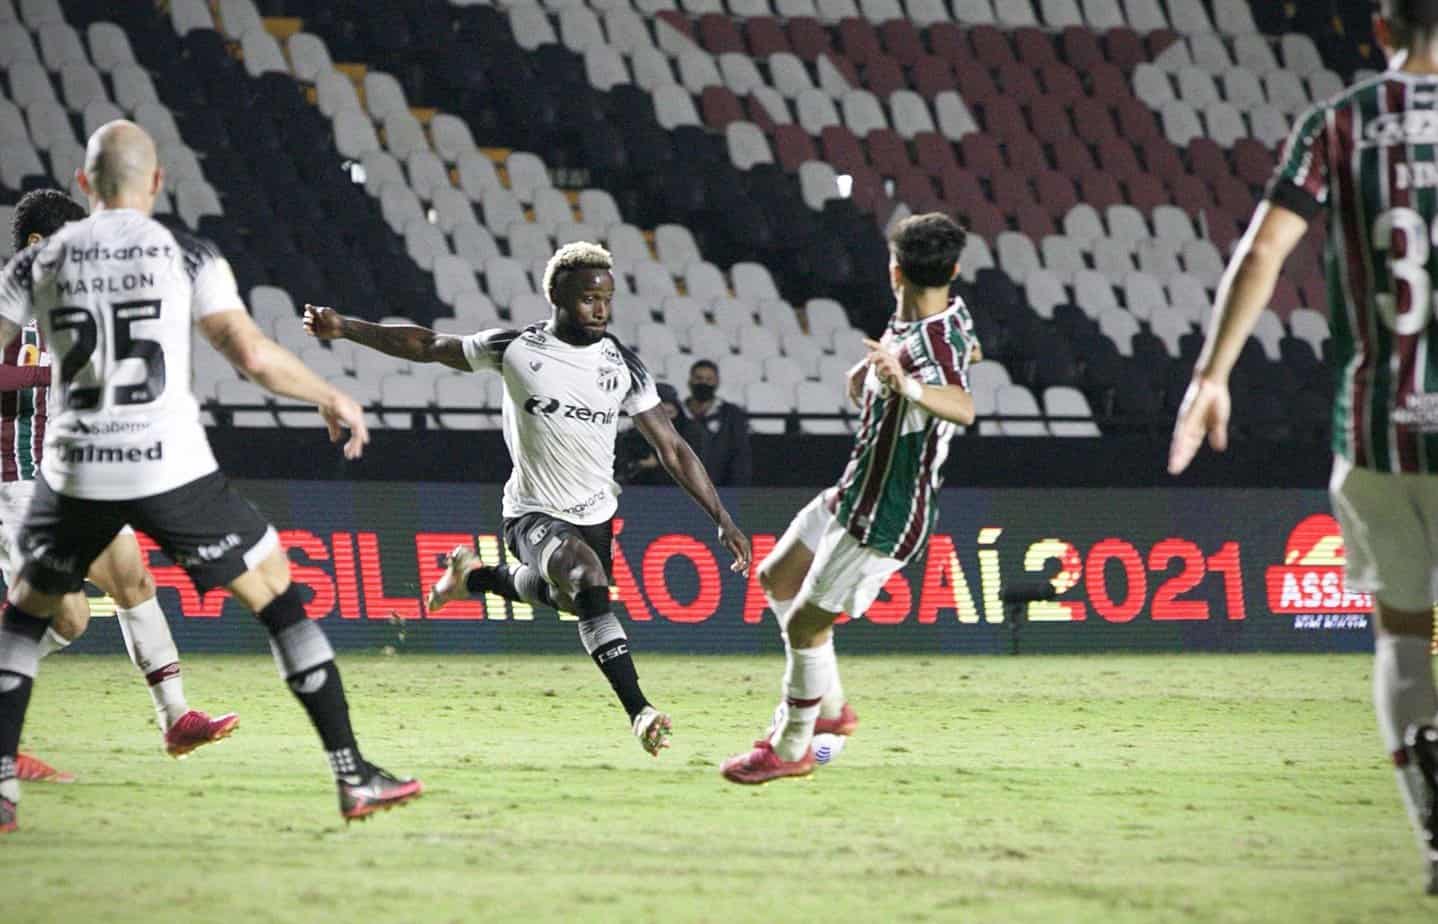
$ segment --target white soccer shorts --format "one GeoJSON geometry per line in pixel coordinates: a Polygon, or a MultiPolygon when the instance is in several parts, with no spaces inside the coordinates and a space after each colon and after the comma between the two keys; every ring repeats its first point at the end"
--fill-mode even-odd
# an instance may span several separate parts
{"type": "Polygon", "coordinates": [[[830,612],[844,612],[855,619],[861,617],[878,596],[890,576],[903,567],[904,562],[867,548],[850,535],[829,511],[825,503],[826,492],[821,492],[794,517],[777,547],[782,547],[797,540],[810,550],[814,557],[797,597],[830,612]]]}
{"type": "Polygon", "coordinates": [[[1336,456],[1328,490],[1344,542],[1347,586],[1351,590],[1370,593],[1387,606],[1406,612],[1426,612],[1438,599],[1438,475],[1384,473],[1356,466],[1336,456]]]}
{"type": "Polygon", "coordinates": [[[18,532],[34,492],[35,482],[27,480],[0,483],[0,572],[7,588],[12,586],[17,567],[20,563],[18,553],[18,532]]]}

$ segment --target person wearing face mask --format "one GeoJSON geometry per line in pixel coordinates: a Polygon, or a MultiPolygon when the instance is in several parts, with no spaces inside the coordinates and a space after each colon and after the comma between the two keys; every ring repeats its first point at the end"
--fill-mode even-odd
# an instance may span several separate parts
{"type": "Polygon", "coordinates": [[[718,398],[717,393],[720,383],[718,367],[712,360],[700,359],[691,366],[689,382],[690,396],[685,403],[685,410],[694,424],[691,442],[696,452],[702,460],[714,484],[718,486],[748,486],[752,479],[752,456],[747,415],[743,408],[718,398]]]}

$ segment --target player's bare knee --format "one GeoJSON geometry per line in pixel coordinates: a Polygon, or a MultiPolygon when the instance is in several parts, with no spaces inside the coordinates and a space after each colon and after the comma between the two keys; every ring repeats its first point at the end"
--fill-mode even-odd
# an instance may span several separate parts
{"type": "Polygon", "coordinates": [[[791,647],[798,648],[807,648],[816,647],[826,642],[836,615],[801,601],[791,612],[785,631],[791,647]]]}
{"type": "Polygon", "coordinates": [[[1421,638],[1431,638],[1434,633],[1434,614],[1432,608],[1417,610],[1401,610],[1390,606],[1379,601],[1375,607],[1375,619],[1377,631],[1384,634],[1399,636],[1415,636],[1421,638]]]}
{"type": "Polygon", "coordinates": [[[73,641],[81,636],[87,629],[91,614],[88,603],[83,593],[73,593],[65,596],[59,612],[52,621],[51,628],[64,639],[73,641]]]}
{"type": "Polygon", "coordinates": [[[154,597],[156,593],[156,586],[150,572],[136,562],[136,570],[117,575],[110,592],[119,607],[127,609],[136,607],[154,597]]]}
{"type": "Polygon", "coordinates": [[[289,560],[281,547],[276,546],[258,565],[231,581],[227,586],[234,596],[246,607],[257,613],[268,605],[291,584],[291,578],[289,560]]]}

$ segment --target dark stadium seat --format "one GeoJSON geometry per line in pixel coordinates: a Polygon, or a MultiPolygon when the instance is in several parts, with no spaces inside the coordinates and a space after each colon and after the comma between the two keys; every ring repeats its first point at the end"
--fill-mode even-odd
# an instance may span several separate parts
{"type": "Polygon", "coordinates": [[[791,124],[776,126],[774,136],[774,145],[777,160],[782,167],[791,172],[797,171],[799,165],[805,161],[819,159],[812,137],[799,126],[791,124]]]}
{"type": "Polygon", "coordinates": [[[896,133],[888,129],[877,129],[867,133],[864,139],[864,146],[867,151],[870,165],[883,176],[894,177],[911,170],[914,166],[909,156],[906,144],[896,133]]]}
{"type": "Polygon", "coordinates": [[[736,24],[730,17],[716,13],[707,13],[699,17],[697,31],[701,46],[710,53],[716,55],[732,52],[745,53],[745,43],[736,24]]]}
{"type": "Polygon", "coordinates": [[[827,29],[815,19],[808,17],[796,17],[789,20],[787,27],[788,37],[794,52],[799,58],[807,62],[813,62],[822,54],[832,52],[833,48],[827,29]]]}
{"type": "Polygon", "coordinates": [[[751,17],[744,22],[743,29],[749,54],[757,59],[764,59],[773,54],[792,51],[789,40],[778,20],[771,17],[751,17]]]}
{"type": "Polygon", "coordinates": [[[864,19],[853,17],[846,17],[839,22],[837,29],[839,45],[845,56],[856,65],[862,67],[874,59],[884,54],[879,34],[874,25],[864,19]]]}
{"type": "Polygon", "coordinates": [[[1027,67],[1033,69],[1041,69],[1048,65],[1058,63],[1058,57],[1050,36],[1036,27],[1021,27],[1014,30],[1012,35],[1016,58],[1027,67]]]}
{"type": "Polygon", "coordinates": [[[969,30],[968,36],[974,59],[987,68],[994,69],[1016,61],[1013,50],[1005,33],[992,25],[978,25],[969,30]]]}
{"type": "Polygon", "coordinates": [[[1063,58],[1068,64],[1082,72],[1086,71],[1095,64],[1107,60],[1098,39],[1091,30],[1077,25],[1065,27],[1061,33],[1060,44],[1063,58]]]}
{"type": "Polygon", "coordinates": [[[1057,143],[1068,140],[1073,133],[1068,111],[1061,102],[1050,96],[1045,95],[1034,98],[1028,104],[1029,122],[1033,129],[1033,134],[1041,141],[1048,143],[1057,143]]]}
{"type": "Polygon", "coordinates": [[[913,23],[903,19],[895,19],[884,22],[879,28],[885,52],[906,68],[915,65],[919,59],[927,54],[921,37],[913,23]]]}
{"type": "Polygon", "coordinates": [[[929,27],[926,31],[930,49],[933,54],[948,61],[952,65],[956,65],[972,57],[972,49],[964,30],[953,22],[939,22],[929,27]]]}
{"type": "Polygon", "coordinates": [[[951,64],[943,57],[936,54],[922,56],[913,64],[913,88],[927,99],[931,100],[940,93],[953,90],[956,79],[951,64]]]}
{"type": "Polygon", "coordinates": [[[722,130],[732,122],[744,120],[745,116],[741,103],[730,88],[719,86],[711,86],[704,88],[700,98],[700,111],[705,124],[715,129],[722,130]]]}
{"type": "Polygon", "coordinates": [[[916,164],[932,176],[941,176],[946,170],[958,168],[958,164],[953,145],[942,136],[935,132],[921,132],[914,137],[913,142],[916,164]]]}
{"type": "Polygon", "coordinates": [[[882,100],[886,99],[895,91],[908,88],[909,84],[904,75],[903,68],[897,60],[881,53],[872,57],[862,66],[862,83],[865,88],[872,92],[882,100]]]}

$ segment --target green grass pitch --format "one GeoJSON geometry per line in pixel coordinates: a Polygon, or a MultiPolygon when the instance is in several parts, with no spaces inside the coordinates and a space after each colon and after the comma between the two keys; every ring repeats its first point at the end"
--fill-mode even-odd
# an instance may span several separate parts
{"type": "Polygon", "coordinates": [[[378,764],[423,778],[429,792],[417,803],[345,829],[314,732],[265,657],[192,657],[185,662],[187,691],[195,706],[243,713],[236,737],[177,763],[163,756],[143,685],[124,658],[62,655],[43,663],[23,745],[81,778],[71,786],[29,784],[20,807],[21,831],[0,840],[0,904],[6,924],[46,921],[429,921],[785,922],[789,921],[1216,922],[1435,920],[1438,900],[1422,897],[1417,855],[1372,718],[1366,656],[855,657],[841,652],[841,671],[863,725],[842,756],[810,779],[745,789],[722,782],[715,765],[753,740],[775,702],[782,658],[637,656],[647,693],[675,714],[675,746],[656,761],[640,751],[601,676],[584,657],[352,656],[341,659],[362,747],[378,764]]]}

